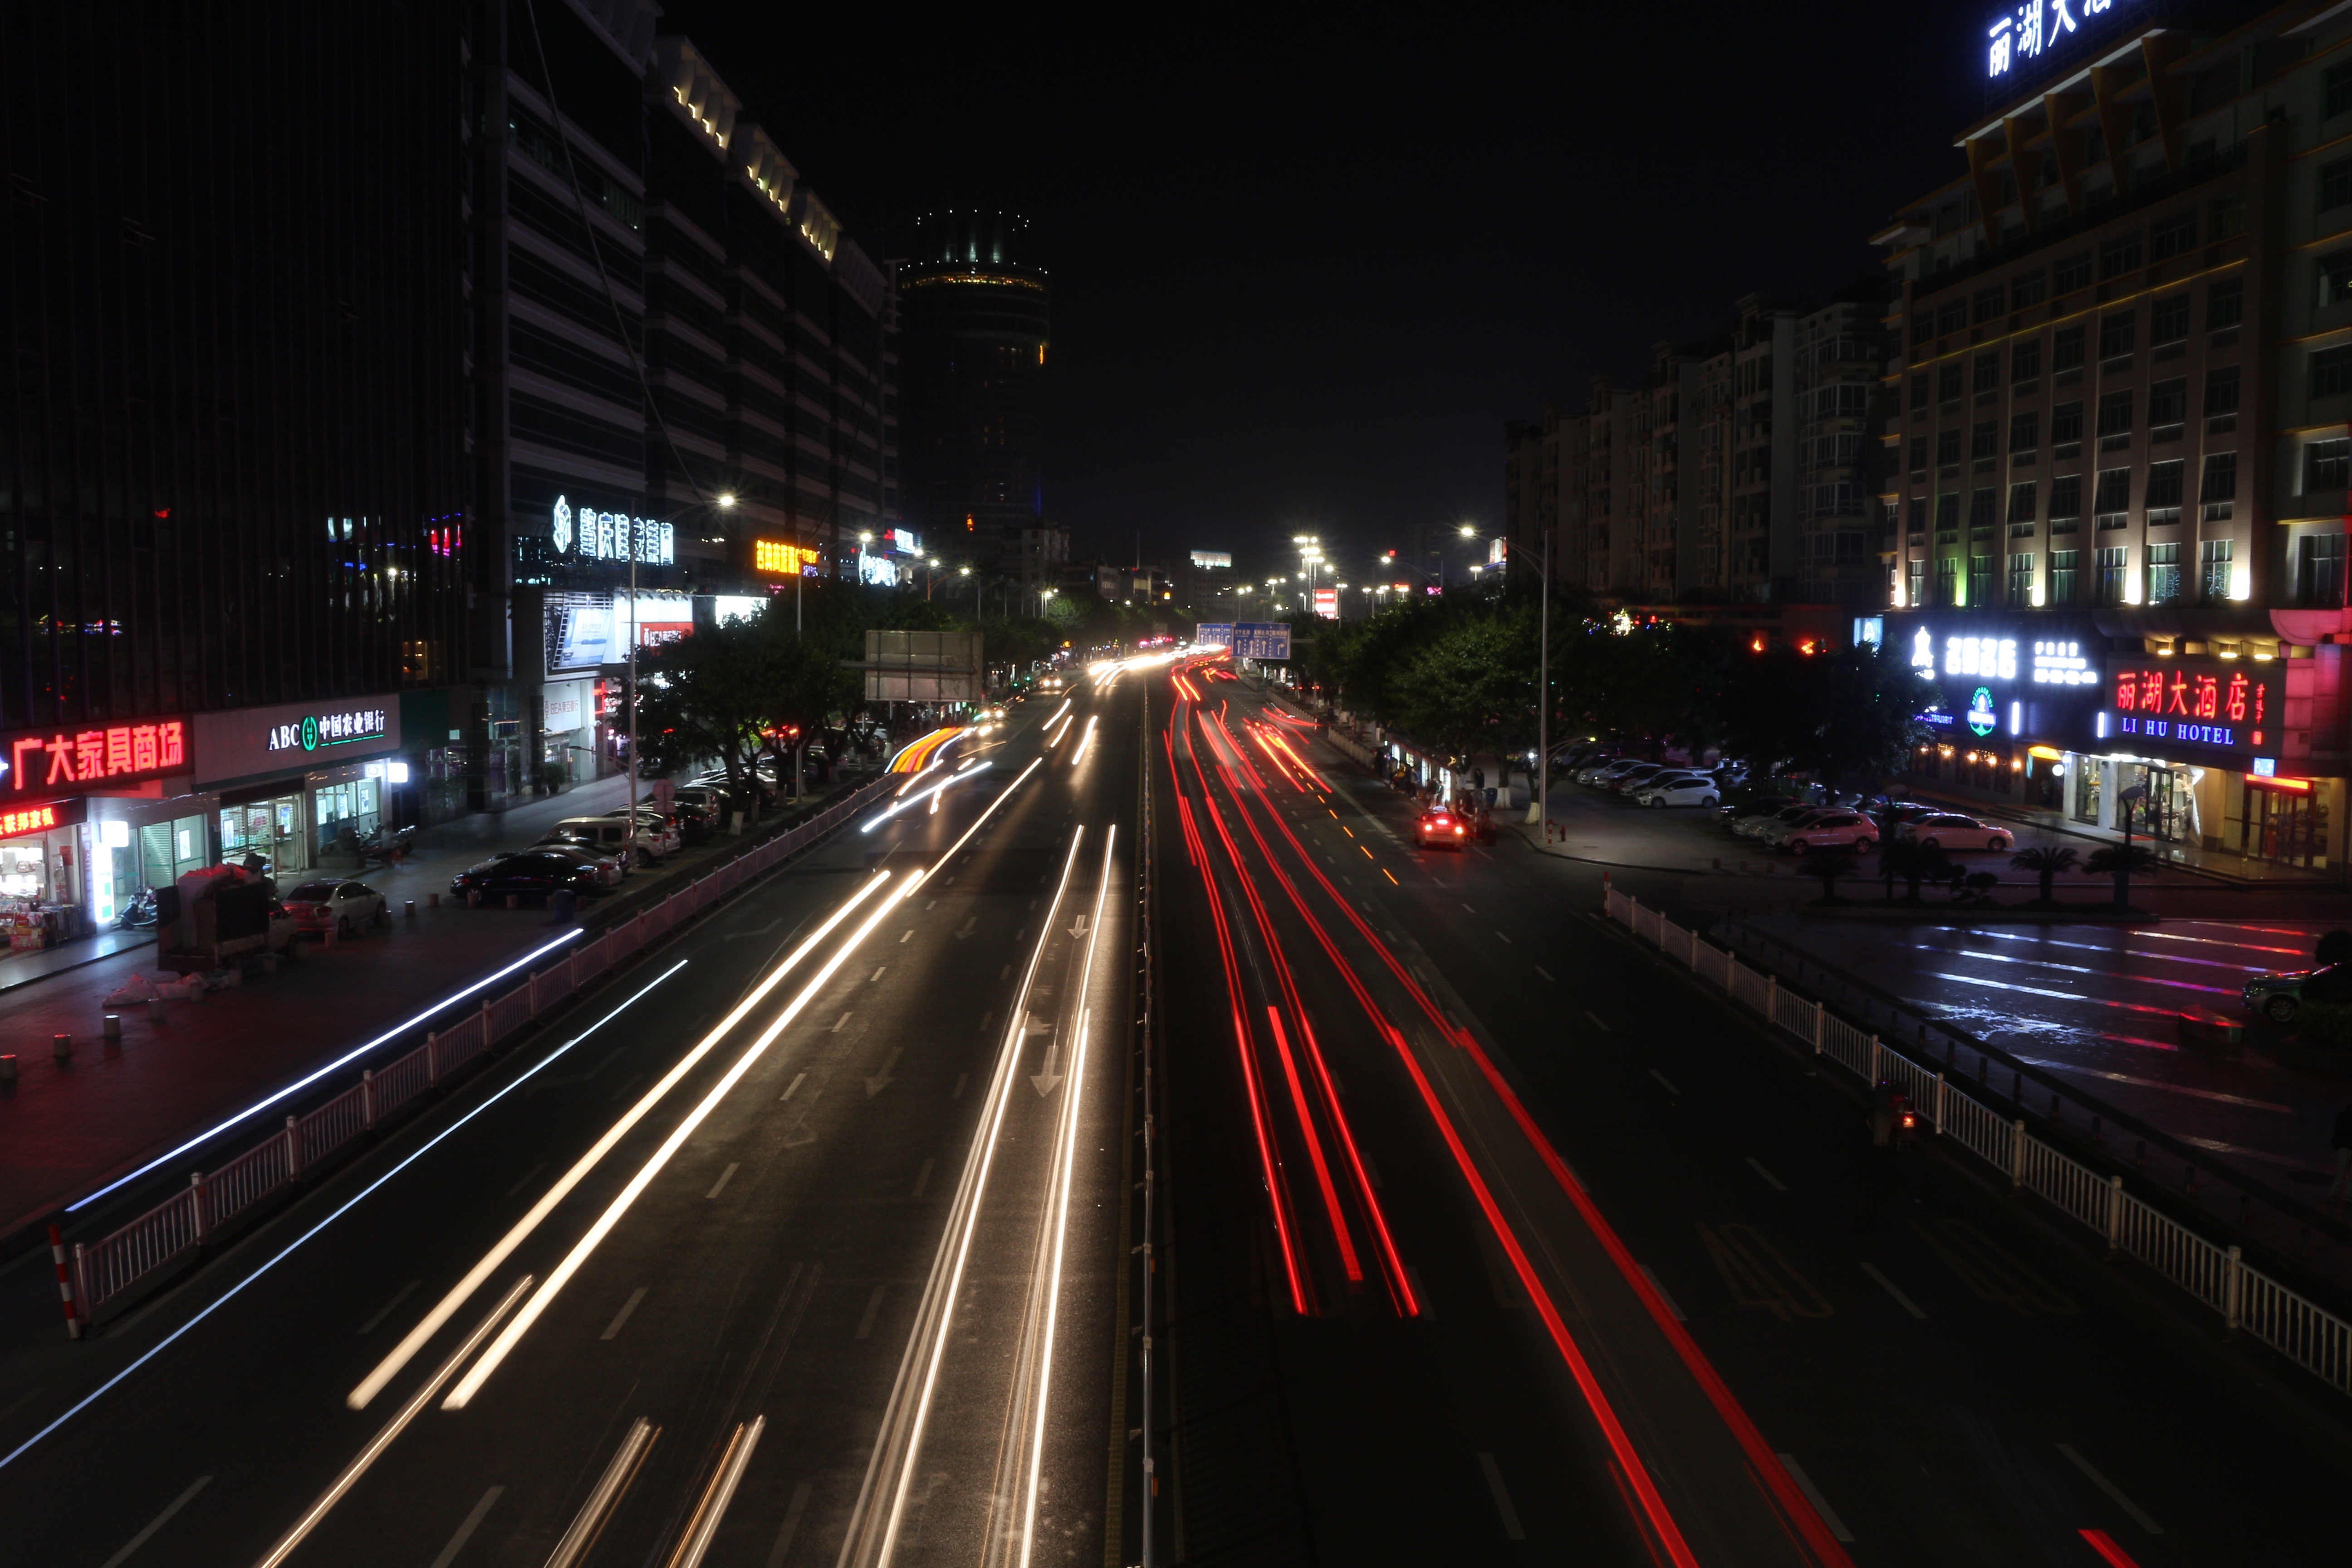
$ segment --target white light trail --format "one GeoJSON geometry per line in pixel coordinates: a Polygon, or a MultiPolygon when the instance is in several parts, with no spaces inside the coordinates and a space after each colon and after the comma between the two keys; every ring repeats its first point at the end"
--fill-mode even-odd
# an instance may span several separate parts
{"type": "Polygon", "coordinates": [[[1087,1012],[1105,902],[1111,885],[1116,825],[1107,830],[1101,882],[1091,921],[1076,1015],[1079,1022],[1079,1037],[1066,1089],[1055,1209],[1052,1270],[1038,1376],[1022,1538],[1021,1565],[1027,1568],[1032,1559],[1066,1235],[1070,1191],[1076,1156],[1076,1142],[1090,1041],[1090,1020],[1087,1012]]]}
{"type": "Polygon", "coordinates": [[[614,1124],[541,1198],[346,1398],[352,1409],[363,1408],[460,1307],[633,1127],[754,1007],[830,933],[888,879],[887,871],[867,881],[722,1019],[614,1124]]]}
{"type": "Polygon", "coordinates": [[[545,1069],[687,965],[687,960],[680,960],[578,1035],[563,1044],[373,1182],[139,1357],[0,1459],[0,1468],[5,1468],[154,1358],[223,1306],[438,1145],[545,1069]]]}
{"type": "MultiPolygon", "coordinates": [[[[840,968],[877,924],[891,914],[890,900],[884,900],[838,949],[700,1101],[680,1122],[515,1316],[443,1402],[443,1409],[463,1409],[473,1396],[683,1144],[840,968]]],[[[878,874],[874,886],[889,874],[878,874]]]]}
{"type": "Polygon", "coordinates": [[[992,767],[993,763],[984,760],[975,759],[967,763],[956,772],[923,791],[894,799],[890,805],[861,826],[860,833],[869,833],[904,809],[955,784],[992,767]]]}
{"type": "Polygon", "coordinates": [[[68,1205],[65,1212],[72,1214],[129,1184],[149,1174],[267,1108],[296,1093],[430,1019],[446,1007],[492,984],[585,933],[574,929],[542,945],[491,974],[439,1001],[411,1018],[247,1107],[131,1173],[68,1205]]]}
{"type": "Polygon", "coordinates": [[[1082,762],[1095,732],[1097,715],[1090,714],[1087,727],[1073,755],[1071,765],[1074,769],[1082,762]]]}

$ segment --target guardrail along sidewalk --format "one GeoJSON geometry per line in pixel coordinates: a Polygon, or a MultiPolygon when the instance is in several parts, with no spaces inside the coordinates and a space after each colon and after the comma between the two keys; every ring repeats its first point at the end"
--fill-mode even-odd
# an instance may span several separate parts
{"type": "MultiPolygon", "coordinates": [[[[1946,1058],[1940,1068],[1927,1049],[1930,1026],[1913,1018],[1922,1047],[1916,1056],[1887,1045],[1877,1033],[1783,985],[1780,974],[1750,965],[1613,888],[1606,893],[1605,914],[1737,1002],[1872,1086],[1891,1082],[1929,1118],[1934,1134],[1952,1141],[2104,1238],[2109,1249],[2137,1259],[2221,1316],[2230,1331],[2246,1332],[2344,1393],[2352,1394],[2352,1322],[2245,1259],[2242,1245],[2217,1242],[2126,1189],[2123,1173],[2095,1168],[2029,1127],[2029,1119],[2000,1109],[1989,1083],[1996,1063],[2013,1074],[2013,1105],[2029,1077],[2053,1090],[2053,1118],[2062,1117],[2067,1091],[1996,1049],[1941,1026],[1946,1058]],[[1966,1089],[1964,1048],[1977,1058],[1978,1091],[1966,1089]]],[[[2250,1224],[2256,1193],[2263,1194],[2283,1218],[2304,1221],[2306,1246],[2315,1222],[2340,1248],[2339,1226],[2255,1184],[2236,1183],[2250,1224]]],[[[2150,1141],[2188,1154],[2175,1141],[2107,1110],[2092,1119],[2091,1136],[2098,1138],[2102,1121],[2115,1121],[2150,1141]]],[[[2210,1163],[2188,1161],[2189,1193],[2200,1169],[2225,1182],[2235,1174],[2210,1163]]]]}
{"type": "Polygon", "coordinates": [[[829,832],[901,780],[885,775],[816,816],[752,848],[574,948],[445,1028],[428,1032],[423,1045],[379,1067],[362,1070],[357,1084],[302,1114],[286,1116],[282,1129],[211,1171],[190,1171],[187,1187],[108,1235],[71,1247],[68,1326],[75,1334],[105,1306],[215,1237],[223,1229],[405,1108],[439,1089],[452,1076],[702,911],[829,832]]]}

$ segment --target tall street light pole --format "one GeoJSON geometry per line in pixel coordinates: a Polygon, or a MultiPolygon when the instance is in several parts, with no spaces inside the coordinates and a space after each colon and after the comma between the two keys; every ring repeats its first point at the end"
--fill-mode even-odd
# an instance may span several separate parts
{"type": "MultiPolygon", "coordinates": [[[[1539,535],[1540,609],[1539,632],[1538,752],[1533,776],[1537,810],[1537,824],[1548,833],[1549,719],[1550,706],[1549,671],[1549,546],[1552,531],[1545,530],[1539,535]]],[[[1514,548],[1512,541],[1503,540],[1507,552],[1514,548]]],[[[1466,537],[1474,532],[1466,524],[1463,531],[1466,537]]]]}

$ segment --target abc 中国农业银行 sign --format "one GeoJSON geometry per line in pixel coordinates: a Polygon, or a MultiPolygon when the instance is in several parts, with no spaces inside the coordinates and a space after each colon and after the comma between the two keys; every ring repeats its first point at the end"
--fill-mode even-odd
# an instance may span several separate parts
{"type": "Polygon", "coordinates": [[[2239,665],[2233,661],[2202,664],[2149,658],[2110,668],[2106,708],[2114,739],[2245,753],[2276,749],[2281,700],[2279,670],[2274,664],[2239,665]]]}

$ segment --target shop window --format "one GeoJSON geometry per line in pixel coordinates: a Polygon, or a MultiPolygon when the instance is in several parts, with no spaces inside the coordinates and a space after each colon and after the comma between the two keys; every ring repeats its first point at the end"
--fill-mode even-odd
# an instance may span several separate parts
{"type": "Polygon", "coordinates": [[[1936,604],[1948,607],[1957,604],[1958,561],[1957,556],[1939,557],[1937,563],[1936,604]]]}
{"type": "Polygon", "coordinates": [[[1923,604],[1926,580],[1926,562],[1922,559],[1913,559],[1906,563],[1906,596],[1905,601],[1906,606],[1917,607],[1923,604]]]}

